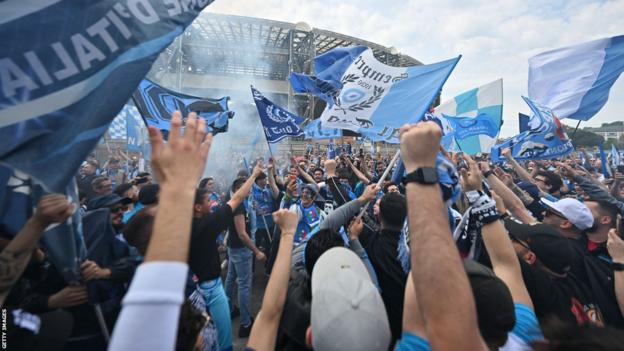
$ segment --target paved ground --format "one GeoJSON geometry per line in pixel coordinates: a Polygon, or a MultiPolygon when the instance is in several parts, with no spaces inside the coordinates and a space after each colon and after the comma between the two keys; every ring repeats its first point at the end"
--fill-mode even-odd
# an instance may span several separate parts
{"type": "MultiPolygon", "coordinates": [[[[255,269],[252,280],[251,305],[252,315],[255,318],[261,306],[265,288],[268,281],[268,277],[265,274],[264,264],[256,262],[255,269]]],[[[239,320],[241,318],[237,317],[232,320],[233,342],[233,347],[234,351],[243,351],[247,342],[247,338],[238,338],[239,320]]],[[[227,269],[223,269],[223,280],[225,283],[225,278],[227,273],[227,269]]]]}

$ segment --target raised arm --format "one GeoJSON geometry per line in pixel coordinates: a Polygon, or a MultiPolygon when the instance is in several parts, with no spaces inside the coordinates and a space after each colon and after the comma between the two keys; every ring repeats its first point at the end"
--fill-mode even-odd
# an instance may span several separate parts
{"type": "MultiPolygon", "coordinates": [[[[441,197],[441,190],[438,184],[424,184],[411,182],[406,185],[411,253],[412,278],[423,318],[426,323],[426,331],[433,350],[487,350],[479,331],[474,300],[467,277],[451,234],[446,209],[441,197]]],[[[410,173],[421,167],[436,168],[436,156],[441,136],[441,129],[433,122],[422,122],[416,125],[402,127],[400,139],[401,152],[407,172],[410,173]]]]}
{"type": "Polygon", "coordinates": [[[250,191],[254,183],[256,178],[262,173],[262,164],[257,164],[254,168],[251,175],[232,196],[230,200],[226,203],[228,204],[232,210],[235,210],[249,194],[250,191]]]}
{"type": "Polygon", "coordinates": [[[297,215],[294,212],[283,209],[273,213],[274,220],[281,230],[281,236],[276,260],[269,280],[266,287],[261,307],[251,331],[247,347],[259,351],[270,351],[275,349],[275,342],[279,324],[286,298],[289,278],[294,235],[298,221],[297,215]]]}
{"type": "Polygon", "coordinates": [[[352,162],[348,156],[344,156],[344,158],[346,162],[360,181],[361,181],[366,185],[370,184],[370,179],[357,168],[352,162]]]}
{"type": "Polygon", "coordinates": [[[529,172],[521,165],[514,159],[511,150],[512,149],[506,148],[501,151],[501,153],[506,159],[513,168],[520,178],[525,181],[530,183],[534,183],[534,181],[529,172]]]}
{"type": "MultiPolygon", "coordinates": [[[[486,178],[492,190],[496,192],[502,199],[506,208],[508,208],[512,215],[517,219],[527,224],[535,222],[536,220],[529,212],[525,206],[524,202],[494,173],[488,173],[486,178]]],[[[529,201],[528,197],[525,201],[529,201]]],[[[505,174],[501,175],[505,177],[505,174]]]]}
{"type": "MultiPolygon", "coordinates": [[[[488,223],[485,223],[481,230],[484,243],[492,264],[493,269],[496,275],[506,284],[510,291],[514,302],[524,304],[532,309],[533,307],[531,299],[524,283],[523,278],[518,259],[503,223],[495,217],[490,217],[488,223]]],[[[478,203],[480,207],[493,209],[495,206],[499,214],[505,213],[506,209],[502,200],[494,191],[491,195],[498,200],[496,201],[482,192],[482,174],[477,165],[470,156],[466,155],[464,157],[470,169],[462,171],[462,187],[464,192],[475,191],[483,193],[474,203],[478,203]]]]}
{"type": "MultiPolygon", "coordinates": [[[[624,264],[624,242],[618,235],[615,229],[611,229],[608,234],[607,248],[610,255],[614,263],[624,264]]],[[[614,286],[617,303],[621,314],[624,315],[624,271],[620,270],[614,270],[614,286]]]]}
{"type": "Polygon", "coordinates": [[[273,199],[277,199],[279,196],[279,189],[277,186],[275,178],[275,164],[273,158],[270,158],[268,164],[267,168],[268,178],[268,183],[271,190],[272,195],[273,199]]]}
{"type": "Polygon", "coordinates": [[[63,223],[73,212],[75,208],[64,195],[56,194],[44,195],[39,201],[35,212],[18,233],[0,253],[0,263],[3,268],[0,274],[0,305],[3,305],[4,300],[9,293],[13,285],[19,278],[30,261],[30,257],[38,242],[47,227],[53,223],[63,223]]]}
{"type": "Polygon", "coordinates": [[[321,224],[319,229],[329,229],[336,232],[343,226],[346,226],[353,217],[358,214],[362,206],[363,206],[374,200],[376,195],[379,190],[378,186],[372,184],[367,186],[362,195],[356,199],[351,201],[344,205],[339,207],[329,214],[321,224]]]}
{"type": "Polygon", "coordinates": [[[152,169],[161,186],[159,208],[155,218],[154,228],[144,263],[138,269],[123,302],[123,308],[117,321],[109,347],[112,350],[135,350],[140,343],[142,349],[157,350],[173,350],[175,346],[180,307],[183,301],[188,269],[187,261],[190,241],[195,187],[204,169],[212,139],[211,135],[205,135],[205,121],[201,119],[197,121],[196,114],[192,113],[188,116],[184,136],[181,135],[182,118],[178,111],[172,115],[169,141],[165,144],[159,130],[153,127],[149,128],[152,151],[152,169]]]}

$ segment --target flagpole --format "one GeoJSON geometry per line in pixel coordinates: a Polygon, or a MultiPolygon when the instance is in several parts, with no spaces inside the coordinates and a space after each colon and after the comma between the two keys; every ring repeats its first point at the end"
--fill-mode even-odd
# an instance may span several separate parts
{"type": "MultiPolygon", "coordinates": [[[[376,184],[376,186],[379,186],[384,182],[393,166],[397,161],[400,156],[400,150],[401,149],[397,150],[393,158],[376,184]]],[[[370,203],[371,202],[367,202],[362,208],[360,212],[356,218],[361,218],[366,211],[367,208],[370,203]]]]}
{"type": "Polygon", "coordinates": [[[576,126],[571,137],[571,141],[573,141],[576,133],[579,127],[581,122],[583,121],[581,120],[580,119],[576,126]]]}

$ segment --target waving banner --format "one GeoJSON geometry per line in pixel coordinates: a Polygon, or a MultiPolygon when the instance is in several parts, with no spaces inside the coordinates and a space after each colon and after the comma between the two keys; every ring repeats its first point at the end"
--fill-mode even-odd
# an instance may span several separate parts
{"type": "MultiPolygon", "coordinates": [[[[309,77],[311,83],[307,85],[301,84],[293,84],[293,90],[301,92],[310,92],[324,98],[331,94],[334,98],[333,104],[329,103],[320,118],[324,128],[337,128],[351,130],[377,141],[384,141],[392,143],[398,143],[399,130],[402,124],[418,122],[429,108],[457,63],[460,57],[428,65],[405,67],[391,67],[380,62],[375,58],[371,49],[357,46],[349,48],[339,48],[342,55],[338,61],[325,63],[323,73],[329,85],[336,86],[335,82],[340,82],[341,89],[330,94],[326,88],[320,96],[315,89],[308,89],[314,82],[318,82],[319,77],[309,77]]],[[[318,60],[326,61],[331,56],[330,52],[315,58],[315,66],[320,66],[318,60]]],[[[301,80],[306,76],[298,75],[296,79],[301,80]]]]}
{"type": "Polygon", "coordinates": [[[304,127],[305,137],[307,139],[313,139],[318,140],[339,138],[343,136],[342,130],[335,128],[323,128],[320,119],[316,119],[308,124],[304,127]]]}
{"type": "Polygon", "coordinates": [[[298,126],[305,120],[287,111],[281,107],[275,104],[265,97],[257,90],[251,87],[252,94],[259,114],[266,138],[268,143],[276,143],[289,136],[299,136],[304,135],[304,131],[298,126]]]}
{"type": "Polygon", "coordinates": [[[607,102],[610,89],[624,69],[624,35],[600,39],[576,45],[553,50],[539,54],[529,59],[529,73],[528,86],[529,98],[544,106],[548,106],[561,118],[567,118],[586,121],[593,117],[607,102]]]}
{"type": "Polygon", "coordinates": [[[505,142],[494,146],[491,151],[491,158],[494,163],[502,160],[500,150],[506,148],[511,148],[512,156],[518,160],[528,160],[551,159],[564,156],[574,151],[572,143],[565,132],[559,120],[551,110],[534,102],[530,98],[522,97],[531,109],[533,114],[529,122],[529,130],[517,135],[505,142]]]}
{"type": "Polygon", "coordinates": [[[502,123],[503,91],[503,83],[502,78],[482,86],[472,89],[444,102],[435,108],[435,115],[445,118],[451,126],[453,133],[447,137],[450,141],[448,145],[451,151],[462,151],[469,154],[487,153],[495,143],[502,123]]]}

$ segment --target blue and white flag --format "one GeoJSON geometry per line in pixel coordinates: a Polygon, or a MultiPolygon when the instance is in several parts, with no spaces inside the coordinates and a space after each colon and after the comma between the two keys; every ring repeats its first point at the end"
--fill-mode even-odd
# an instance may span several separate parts
{"type": "Polygon", "coordinates": [[[511,148],[512,156],[518,160],[527,160],[550,159],[561,157],[573,152],[574,148],[571,141],[565,132],[559,120],[551,110],[534,102],[530,98],[522,97],[531,109],[533,114],[529,122],[530,130],[520,133],[504,143],[493,146],[491,152],[491,158],[493,162],[498,162],[503,160],[500,154],[500,150],[506,148],[511,148]]]}
{"type": "Polygon", "coordinates": [[[612,177],[610,169],[605,152],[603,143],[598,144],[599,152],[599,153],[601,161],[601,172],[605,178],[610,178],[612,177]]]}
{"type": "MultiPolygon", "coordinates": [[[[334,63],[326,62],[322,72],[332,82],[339,82],[342,86],[339,92],[335,92],[334,104],[329,103],[320,118],[323,127],[352,130],[374,140],[398,143],[400,127],[404,124],[418,122],[429,108],[457,63],[460,57],[428,65],[405,67],[391,67],[380,62],[375,58],[371,49],[360,46],[332,49],[343,55],[334,63]]],[[[321,94],[308,90],[295,90],[315,93],[322,98],[321,94]]],[[[332,57],[333,52],[318,57],[332,57]]]]}
{"type": "Polygon", "coordinates": [[[312,139],[319,140],[328,139],[339,138],[343,136],[341,129],[333,128],[323,128],[320,119],[316,119],[307,124],[304,128],[305,136],[306,139],[312,139]]]}
{"type": "Polygon", "coordinates": [[[561,118],[567,118],[586,121],[593,117],[607,102],[610,89],[624,69],[624,35],[610,38],[605,38],[541,53],[529,59],[529,70],[528,89],[529,97],[534,101],[553,110],[555,114],[561,118]]]}
{"type": "Polygon", "coordinates": [[[346,71],[362,52],[368,49],[364,46],[356,46],[352,47],[338,47],[328,51],[314,58],[315,71],[316,75],[314,76],[296,73],[291,73],[290,78],[291,85],[294,91],[302,93],[305,92],[314,94],[325,101],[329,106],[333,106],[344,84],[343,76],[346,71]]]}
{"type": "Polygon", "coordinates": [[[298,126],[305,120],[287,111],[283,108],[275,104],[262,95],[259,91],[251,87],[252,95],[258,111],[267,141],[269,144],[278,142],[287,137],[294,137],[304,135],[304,131],[298,126]]]}
{"type": "MultiPolygon", "coordinates": [[[[469,154],[487,153],[495,143],[502,123],[503,93],[503,83],[502,78],[482,86],[472,89],[444,102],[435,108],[434,115],[445,117],[452,130],[451,136],[445,140],[455,139],[447,143],[451,151],[462,151],[469,154]]],[[[443,126],[445,135],[449,134],[443,126]]]]}
{"type": "Polygon", "coordinates": [[[216,134],[227,131],[229,119],[233,118],[234,112],[228,109],[229,96],[217,99],[201,98],[172,91],[157,84],[148,79],[143,79],[135,93],[133,95],[133,99],[137,108],[149,126],[153,126],[161,130],[166,138],[170,128],[170,123],[171,115],[176,111],[180,111],[182,115],[186,117],[189,113],[194,112],[207,121],[207,131],[216,134]]]}
{"type": "Polygon", "coordinates": [[[616,167],[622,165],[622,161],[620,157],[620,154],[618,150],[615,145],[616,144],[612,144],[611,154],[612,162],[613,166],[616,167]]]}
{"type": "Polygon", "coordinates": [[[125,116],[127,135],[127,150],[133,152],[142,152],[146,144],[149,144],[149,137],[147,128],[143,119],[137,108],[135,106],[127,104],[125,105],[120,114],[126,115],[125,116]]]}
{"type": "Polygon", "coordinates": [[[0,50],[0,162],[28,175],[50,192],[63,192],[81,163],[91,151],[147,72],[157,57],[211,1],[207,0],[191,2],[183,6],[176,6],[177,2],[149,1],[132,1],[122,2],[115,0],[89,1],[58,0],[33,2],[5,1],[0,3],[0,37],[3,41],[0,50]]]}

